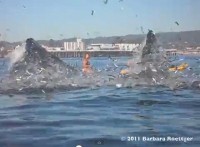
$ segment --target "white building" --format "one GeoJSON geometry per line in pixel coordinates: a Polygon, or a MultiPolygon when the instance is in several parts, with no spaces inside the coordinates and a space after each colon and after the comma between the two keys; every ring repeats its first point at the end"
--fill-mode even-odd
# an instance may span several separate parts
{"type": "Polygon", "coordinates": [[[64,50],[64,48],[62,47],[50,47],[43,45],[41,46],[47,50],[45,51],[52,52],[63,52],[64,50]]]}
{"type": "Polygon", "coordinates": [[[200,50],[200,47],[197,47],[196,50],[200,50]]]}
{"type": "Polygon", "coordinates": [[[71,51],[76,50],[85,50],[85,46],[83,41],[82,43],[82,39],[78,39],[77,37],[76,42],[64,42],[64,48],[66,51],[71,50],[71,51]]]}
{"type": "Polygon", "coordinates": [[[92,50],[96,51],[100,50],[101,46],[101,44],[90,44],[89,47],[88,45],[86,49],[88,50],[92,50]]]}
{"type": "Polygon", "coordinates": [[[88,46],[87,45],[87,50],[120,50],[131,51],[135,49],[141,45],[139,44],[129,44],[121,43],[119,44],[92,44],[88,46]]]}
{"type": "Polygon", "coordinates": [[[120,50],[131,51],[135,49],[141,45],[139,44],[131,44],[125,43],[121,43],[119,44],[115,44],[120,50]]]}
{"type": "Polygon", "coordinates": [[[92,44],[88,46],[87,45],[87,50],[118,50],[120,49],[116,47],[115,44],[92,44]]]}

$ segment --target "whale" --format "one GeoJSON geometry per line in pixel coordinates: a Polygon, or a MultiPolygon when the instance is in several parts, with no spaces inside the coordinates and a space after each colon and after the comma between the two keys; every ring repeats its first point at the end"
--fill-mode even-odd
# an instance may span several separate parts
{"type": "Polygon", "coordinates": [[[146,36],[146,40],[144,46],[140,49],[141,55],[138,61],[133,59],[132,64],[128,69],[124,70],[126,74],[122,74],[122,79],[121,81],[125,87],[133,87],[137,85],[152,86],[161,85],[159,86],[164,86],[168,87],[172,89],[190,88],[195,89],[199,89],[200,87],[200,82],[197,78],[197,80],[192,82],[188,82],[187,79],[182,78],[181,74],[177,74],[176,72],[170,72],[169,69],[171,63],[167,57],[165,52],[161,49],[159,48],[158,41],[155,34],[150,29],[146,36]]]}
{"type": "Polygon", "coordinates": [[[157,39],[153,31],[151,30],[150,29],[146,36],[145,43],[139,50],[139,54],[138,57],[133,58],[129,67],[127,70],[127,76],[125,76],[125,79],[128,79],[124,81],[125,85],[128,85],[125,83],[130,83],[133,85],[137,84],[140,85],[161,85],[165,84],[165,79],[168,79],[169,77],[169,73],[167,70],[167,66],[165,66],[167,62],[167,60],[164,56],[163,52],[160,52],[159,50],[159,46],[157,42],[157,39]],[[132,83],[130,82],[132,79],[132,83]]]}
{"type": "Polygon", "coordinates": [[[157,40],[155,35],[153,31],[151,30],[150,29],[146,36],[146,43],[142,50],[142,58],[143,58],[148,55],[151,54],[155,53],[156,51],[157,46],[156,46],[157,44],[157,40]]]}
{"type": "Polygon", "coordinates": [[[19,91],[17,92],[27,91],[27,89],[44,89],[49,89],[51,90],[60,87],[68,87],[72,85],[73,85],[73,77],[77,75],[79,75],[79,70],[72,66],[67,64],[59,58],[51,54],[43,47],[36,41],[32,38],[28,38],[26,41],[25,48],[25,52],[23,55],[18,61],[14,63],[9,71],[9,74],[1,80],[0,87],[0,92],[5,90],[7,91],[11,90],[12,91],[19,91]]]}
{"type": "MultiPolygon", "coordinates": [[[[77,73],[78,70],[62,61],[62,60],[46,51],[46,49],[44,48],[37,42],[32,38],[30,38],[26,40],[26,44],[25,48],[26,50],[24,55],[21,60],[20,60],[13,65],[11,70],[10,73],[12,75],[21,75],[26,72],[33,73],[33,74],[39,72],[37,71],[48,69],[48,71],[52,70],[53,71],[59,72],[66,75],[67,76],[77,73]]],[[[54,72],[49,72],[49,74],[54,74],[54,72]]]]}
{"type": "Polygon", "coordinates": [[[131,73],[127,76],[123,77],[115,75],[113,79],[110,82],[109,76],[103,73],[95,73],[91,76],[92,75],[83,75],[81,70],[68,64],[57,57],[51,54],[43,47],[36,41],[32,38],[28,38],[26,41],[24,54],[20,58],[20,59],[13,63],[10,69],[8,74],[1,78],[0,85],[0,94],[25,93],[43,93],[55,91],[70,90],[86,88],[97,85],[98,87],[105,85],[113,86],[119,83],[124,87],[133,87],[139,85],[154,86],[158,85],[162,86],[173,87],[170,89],[181,88],[186,88],[199,89],[200,85],[199,80],[191,83],[184,82],[184,80],[178,80],[177,76],[172,76],[168,71],[168,67],[163,66],[160,61],[164,61],[161,56],[157,55],[162,59],[160,60],[155,59],[151,60],[145,60],[149,56],[154,55],[155,48],[156,42],[156,38],[152,39],[152,35],[150,31],[151,36],[147,34],[147,40],[145,45],[141,52],[143,56],[141,56],[143,62],[139,63],[135,63],[131,73]],[[134,72],[136,65],[141,69],[139,73],[134,72]]]}

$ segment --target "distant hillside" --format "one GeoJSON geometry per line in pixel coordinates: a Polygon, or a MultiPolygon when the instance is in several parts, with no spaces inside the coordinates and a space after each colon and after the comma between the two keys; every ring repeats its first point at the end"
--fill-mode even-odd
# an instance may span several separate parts
{"type": "Polygon", "coordinates": [[[178,42],[179,43],[183,43],[188,42],[190,44],[196,45],[200,45],[200,30],[196,31],[191,31],[179,32],[175,32],[161,33],[157,34],[160,41],[164,43],[168,43],[170,42],[174,43],[178,42]]]}
{"type": "MultiPolygon", "coordinates": [[[[200,30],[197,30],[195,31],[174,32],[170,32],[156,33],[156,35],[159,41],[163,47],[168,48],[174,48],[172,47],[181,48],[187,46],[193,47],[200,46],[200,30]]],[[[135,35],[133,34],[129,34],[131,35],[121,36],[101,37],[92,38],[88,39],[83,39],[83,40],[86,44],[87,45],[93,43],[112,43],[110,44],[117,43],[141,43],[144,39],[145,38],[145,34],[139,34],[135,35]]],[[[70,39],[56,40],[51,39],[49,40],[38,40],[39,43],[45,45],[55,47],[60,46],[58,47],[62,47],[65,41],[75,41],[75,38],[68,38],[70,39]]],[[[0,41],[0,47],[3,47],[8,48],[13,47],[19,44],[20,44],[20,42],[12,43],[0,41]]]]}
{"type": "Polygon", "coordinates": [[[16,42],[12,43],[5,41],[0,41],[0,48],[3,47],[6,49],[11,49],[16,46],[22,44],[20,42],[16,42]]]}
{"type": "MultiPolygon", "coordinates": [[[[178,32],[172,32],[160,33],[156,33],[156,35],[158,39],[161,43],[165,45],[165,44],[172,43],[183,43],[188,42],[188,44],[196,45],[200,45],[200,30],[196,31],[192,31],[178,32]]],[[[98,43],[141,43],[144,39],[146,35],[141,35],[142,34],[138,35],[131,35],[121,36],[103,37],[99,37],[92,39],[88,39],[84,40],[87,42],[98,43]]]]}
{"type": "Polygon", "coordinates": [[[145,35],[127,35],[125,36],[119,36],[103,37],[99,37],[95,38],[87,39],[84,40],[86,44],[95,43],[141,43],[142,41],[143,39],[144,41],[145,35]]]}

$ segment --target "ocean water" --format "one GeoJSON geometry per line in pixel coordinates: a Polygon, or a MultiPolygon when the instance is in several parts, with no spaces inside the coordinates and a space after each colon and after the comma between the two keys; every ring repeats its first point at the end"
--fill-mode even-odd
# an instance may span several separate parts
{"type": "MultiPolygon", "coordinates": [[[[0,147],[75,147],[79,145],[83,147],[130,147],[167,146],[182,147],[187,146],[196,147],[200,146],[200,89],[186,89],[172,90],[166,87],[159,86],[150,87],[118,88],[106,85],[102,87],[91,88],[42,94],[24,94],[12,95],[0,94],[0,147]],[[171,141],[167,140],[163,141],[145,141],[142,137],[159,137],[167,139],[167,137],[191,137],[192,141],[171,141]]],[[[121,58],[116,61],[109,60],[108,58],[96,58],[90,60],[96,69],[100,70],[106,67],[111,68],[115,68],[116,63],[119,69],[125,67],[124,64],[129,59],[125,58],[121,58]]],[[[188,62],[194,70],[194,72],[199,73],[199,57],[182,57],[183,60],[188,62]]],[[[78,67],[81,67],[81,59],[64,59],[65,61],[78,67]]],[[[7,74],[6,65],[2,59],[0,62],[0,76],[7,74]]]]}

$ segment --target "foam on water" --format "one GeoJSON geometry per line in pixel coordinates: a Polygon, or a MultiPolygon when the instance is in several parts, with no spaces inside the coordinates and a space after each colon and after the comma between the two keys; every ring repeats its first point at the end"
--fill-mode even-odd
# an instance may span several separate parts
{"type": "MultiPolygon", "coordinates": [[[[74,74],[69,69],[63,69],[67,67],[54,63],[54,60],[48,61],[51,66],[44,66],[41,64],[40,58],[36,61],[33,62],[26,59],[27,57],[25,48],[25,44],[17,48],[11,53],[8,55],[9,59],[9,68],[11,72],[8,76],[3,78],[0,84],[0,92],[3,93],[12,92],[16,92],[39,91],[45,93],[45,91],[50,91],[56,89],[77,89],[87,87],[91,88],[110,85],[111,86],[116,86],[117,88],[126,87],[133,87],[139,85],[151,86],[155,86],[160,85],[169,87],[173,89],[180,87],[186,87],[191,86],[194,81],[195,83],[195,87],[198,87],[199,75],[195,74],[191,69],[188,69],[184,72],[172,72],[168,71],[169,66],[172,64],[170,60],[166,55],[165,50],[157,44],[151,49],[152,53],[142,57],[142,52],[146,44],[146,38],[142,43],[140,47],[136,50],[131,60],[128,61],[128,75],[119,75],[120,67],[112,58],[112,65],[108,65],[102,69],[97,69],[91,74],[83,74],[80,69],[76,69],[78,72],[78,74],[74,74]],[[20,65],[19,69],[15,68],[20,65]]],[[[182,62],[181,60],[178,62],[182,62]]]]}
{"type": "MultiPolygon", "coordinates": [[[[168,70],[171,65],[174,64],[166,55],[166,53],[164,49],[157,43],[152,47],[155,47],[151,49],[152,53],[144,56],[143,58],[142,56],[142,52],[145,46],[145,41],[144,41],[138,51],[140,51],[133,56],[133,59],[129,60],[128,76],[124,78],[120,81],[124,87],[133,87],[139,85],[151,86],[154,85],[154,86],[159,85],[166,86],[172,89],[181,88],[187,88],[192,86],[194,81],[196,84],[194,85],[198,85],[199,81],[199,75],[194,74],[194,72],[189,68],[188,68],[184,71],[179,71],[171,72],[168,70]]],[[[179,60],[179,65],[185,61],[179,60]]],[[[197,88],[198,86],[194,87],[197,88]]]]}

